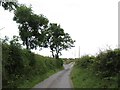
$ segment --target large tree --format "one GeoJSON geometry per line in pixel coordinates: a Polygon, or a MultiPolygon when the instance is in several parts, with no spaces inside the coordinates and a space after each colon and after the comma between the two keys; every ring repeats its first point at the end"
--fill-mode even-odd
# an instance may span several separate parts
{"type": "Polygon", "coordinates": [[[18,7],[17,8],[14,13],[15,15],[13,19],[15,21],[19,24],[19,34],[23,42],[23,45],[26,45],[26,48],[29,49],[33,49],[35,48],[36,50],[37,46],[40,46],[41,47],[43,43],[41,42],[43,42],[43,38],[44,38],[43,32],[45,29],[46,27],[47,29],[47,25],[49,21],[48,20],[45,16],[41,15],[34,14],[31,8],[32,7],[26,7],[25,5],[21,5],[18,7]]]}
{"type": "Polygon", "coordinates": [[[51,23],[49,26],[48,30],[47,31],[48,34],[46,35],[47,39],[46,39],[47,41],[47,45],[50,49],[52,53],[52,56],[55,58],[59,58],[60,55],[62,55],[61,52],[63,50],[67,50],[67,49],[75,46],[73,45],[75,41],[73,40],[72,39],[69,34],[64,32],[64,30],[60,27],[61,26],[54,23],[51,23]]]}

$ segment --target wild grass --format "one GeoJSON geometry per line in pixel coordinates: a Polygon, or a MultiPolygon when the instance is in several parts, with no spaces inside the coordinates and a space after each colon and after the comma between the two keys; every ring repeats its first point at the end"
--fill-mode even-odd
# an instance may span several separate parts
{"type": "Polygon", "coordinates": [[[73,83],[74,88],[117,88],[118,87],[117,78],[118,77],[113,77],[113,79],[111,80],[103,79],[99,77],[98,77],[93,73],[94,72],[88,69],[86,69],[75,67],[74,67],[71,74],[71,78],[73,83]]]}
{"type": "Polygon", "coordinates": [[[107,50],[103,52],[101,52],[96,56],[88,56],[90,55],[83,56],[79,59],[76,62],[76,63],[73,68],[71,74],[71,78],[73,82],[74,88],[120,88],[120,77],[119,79],[120,75],[120,50],[118,49],[114,49],[116,50],[107,50]]]}
{"type": "Polygon", "coordinates": [[[21,82],[18,87],[19,88],[28,88],[28,89],[32,88],[37,84],[41,82],[47,78],[50,78],[48,77],[56,73],[61,70],[62,70],[62,68],[60,69],[52,70],[48,72],[45,74],[41,75],[37,75],[33,77],[29,80],[27,80],[21,81],[21,82]]]}

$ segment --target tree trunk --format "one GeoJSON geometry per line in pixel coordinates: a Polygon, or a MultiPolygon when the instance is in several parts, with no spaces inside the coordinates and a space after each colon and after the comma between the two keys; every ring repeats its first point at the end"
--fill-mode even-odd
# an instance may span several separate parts
{"type": "Polygon", "coordinates": [[[59,59],[59,55],[58,54],[60,53],[57,52],[55,56],[56,59],[59,59]]]}
{"type": "Polygon", "coordinates": [[[59,50],[57,46],[56,47],[55,51],[56,49],[56,53],[55,58],[58,59],[59,57],[59,50]]]}
{"type": "Polygon", "coordinates": [[[52,50],[52,55],[54,59],[54,54],[52,50]]]}
{"type": "Polygon", "coordinates": [[[26,49],[29,50],[29,47],[28,42],[29,44],[27,37],[26,40],[26,49]]]}

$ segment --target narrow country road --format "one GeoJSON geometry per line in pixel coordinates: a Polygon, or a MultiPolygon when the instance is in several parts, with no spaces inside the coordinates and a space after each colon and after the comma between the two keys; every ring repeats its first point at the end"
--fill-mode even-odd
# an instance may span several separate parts
{"type": "Polygon", "coordinates": [[[72,88],[72,83],[69,76],[72,68],[74,64],[74,62],[69,63],[71,64],[62,65],[64,66],[64,70],[61,71],[51,76],[47,79],[46,79],[42,82],[33,87],[34,88],[72,88]]]}

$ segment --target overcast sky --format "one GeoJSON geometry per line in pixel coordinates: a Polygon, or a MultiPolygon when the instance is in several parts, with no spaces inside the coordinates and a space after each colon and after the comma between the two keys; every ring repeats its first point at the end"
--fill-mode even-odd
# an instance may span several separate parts
{"type": "MultiPolygon", "coordinates": [[[[112,49],[117,48],[118,44],[118,1],[120,0],[18,0],[19,3],[23,3],[29,6],[31,3],[34,13],[38,14],[42,14],[46,16],[52,24],[53,23],[57,23],[61,25],[61,28],[63,28],[65,32],[70,34],[72,38],[72,39],[76,40],[75,47],[67,51],[63,51],[62,54],[64,54],[60,57],[71,58],[79,57],[79,45],[80,47],[80,54],[81,56],[87,54],[94,55],[99,52],[99,49],[105,50],[109,45],[112,49]]],[[[1,6],[0,9],[0,28],[5,27],[5,28],[0,31],[0,34],[2,38],[6,35],[11,38],[14,35],[19,35],[17,25],[12,19],[14,15],[13,12],[5,11],[1,6]]],[[[35,51],[35,52],[45,56],[51,56],[51,54],[49,50],[48,49],[44,49],[41,51],[35,51]]]]}

